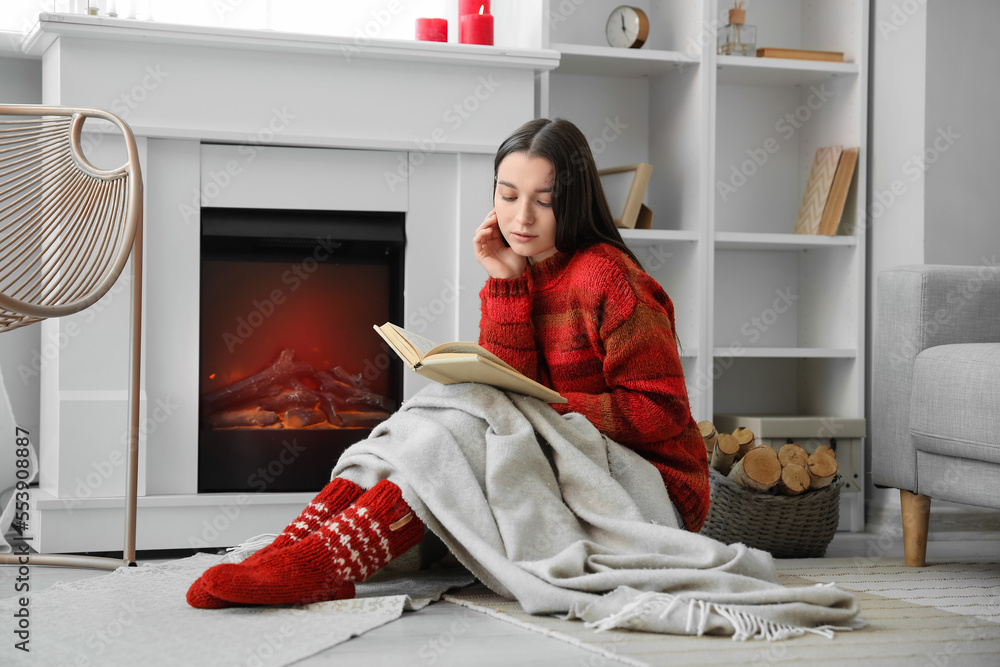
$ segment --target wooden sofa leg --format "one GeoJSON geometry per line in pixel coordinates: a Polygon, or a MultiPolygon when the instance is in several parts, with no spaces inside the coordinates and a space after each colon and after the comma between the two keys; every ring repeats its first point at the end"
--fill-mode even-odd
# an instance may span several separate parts
{"type": "Polygon", "coordinates": [[[931,498],[927,496],[900,489],[900,494],[904,547],[905,565],[909,567],[924,567],[926,560],[926,551],[928,535],[931,498]]]}

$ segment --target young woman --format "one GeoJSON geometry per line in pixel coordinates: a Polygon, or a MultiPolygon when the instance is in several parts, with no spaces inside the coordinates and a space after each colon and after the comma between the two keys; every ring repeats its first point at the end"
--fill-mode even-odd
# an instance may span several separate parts
{"type": "MultiPolygon", "coordinates": [[[[703,441],[690,412],[674,328],[673,304],[663,290],[642,268],[615,228],[585,136],[569,121],[541,119],[524,124],[499,147],[494,166],[494,207],[474,235],[475,257],[490,275],[481,293],[480,343],[532,379],[558,391],[569,402],[552,406],[560,413],[580,412],[604,435],[639,454],[657,469],[684,528],[697,532],[707,516],[709,500],[708,466],[703,441]]],[[[189,604],[203,609],[246,604],[298,603],[352,597],[355,584],[422,540],[424,525],[402,498],[400,487],[385,478],[366,491],[352,481],[336,477],[272,544],[240,564],[222,564],[209,569],[188,591],[189,604]]]]}
{"type": "Polygon", "coordinates": [[[580,412],[606,436],[636,451],[658,469],[687,530],[699,531],[707,515],[709,496],[708,467],[703,442],[690,411],[674,328],[673,304],[663,290],[644,270],[619,235],[599,181],[596,166],[585,137],[570,121],[541,119],[526,123],[502,144],[495,158],[494,207],[474,236],[476,257],[490,275],[481,295],[480,343],[529,377],[559,392],[569,402],[552,406],[560,413],[580,412]]]}

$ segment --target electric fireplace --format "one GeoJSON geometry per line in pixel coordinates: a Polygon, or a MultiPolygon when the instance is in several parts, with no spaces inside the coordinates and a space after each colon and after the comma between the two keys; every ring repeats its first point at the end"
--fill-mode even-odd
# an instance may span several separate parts
{"type": "Polygon", "coordinates": [[[329,479],[331,468],[345,448],[364,438],[397,407],[402,397],[402,365],[372,329],[373,324],[402,320],[402,285],[405,230],[403,213],[202,208],[201,222],[198,492],[245,491],[318,491],[329,479]]]}

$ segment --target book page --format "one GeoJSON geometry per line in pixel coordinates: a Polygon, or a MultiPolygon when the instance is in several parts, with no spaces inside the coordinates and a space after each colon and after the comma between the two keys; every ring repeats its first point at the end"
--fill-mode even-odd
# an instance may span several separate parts
{"type": "Polygon", "coordinates": [[[386,323],[389,327],[409,344],[409,345],[417,354],[417,358],[421,359],[436,346],[436,343],[428,339],[390,323],[386,323]]]}

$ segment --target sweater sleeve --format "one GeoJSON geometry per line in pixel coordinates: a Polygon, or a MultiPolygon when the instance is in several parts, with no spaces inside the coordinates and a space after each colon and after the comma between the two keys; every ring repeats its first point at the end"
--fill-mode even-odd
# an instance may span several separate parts
{"type": "Polygon", "coordinates": [[[597,331],[600,340],[593,343],[604,351],[602,362],[607,391],[602,393],[562,392],[569,403],[552,406],[562,413],[574,411],[583,414],[610,438],[627,444],[653,462],[659,458],[653,449],[665,441],[688,438],[692,420],[684,378],[675,336],[672,304],[666,294],[640,282],[634,288],[623,276],[605,293],[603,309],[604,314],[597,331]],[[645,288],[645,294],[636,292],[645,288]]]}
{"type": "Polygon", "coordinates": [[[532,312],[532,302],[528,285],[528,279],[526,275],[516,279],[489,278],[480,293],[481,303],[480,337],[479,344],[508,363],[526,376],[547,386],[551,386],[547,372],[540,367],[535,328],[531,318],[532,312]]]}

